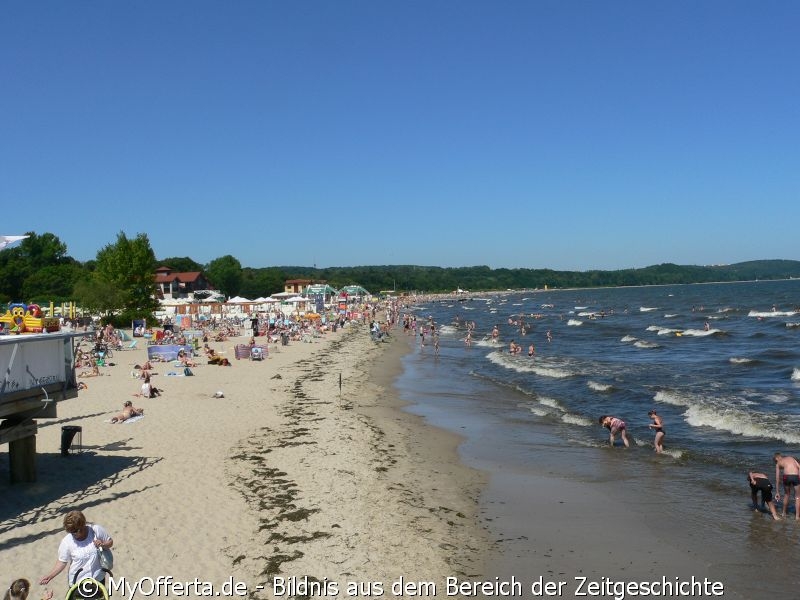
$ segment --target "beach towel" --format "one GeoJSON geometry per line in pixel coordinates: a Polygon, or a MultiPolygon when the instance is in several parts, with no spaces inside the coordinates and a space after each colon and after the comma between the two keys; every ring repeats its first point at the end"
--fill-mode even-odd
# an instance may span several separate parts
{"type": "Polygon", "coordinates": [[[136,415],[123,421],[122,424],[130,424],[136,422],[143,419],[145,415],[136,415]]]}

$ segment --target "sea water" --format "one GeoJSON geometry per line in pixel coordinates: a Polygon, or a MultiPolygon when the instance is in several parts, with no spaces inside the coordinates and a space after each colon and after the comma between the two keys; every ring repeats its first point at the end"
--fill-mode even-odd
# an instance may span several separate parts
{"type": "MultiPolygon", "coordinates": [[[[396,384],[411,410],[465,437],[461,450],[465,460],[495,475],[494,482],[553,473],[553,461],[568,477],[594,483],[629,505],[631,512],[653,510],[647,521],[667,543],[693,549],[703,570],[714,573],[728,584],[726,596],[743,597],[757,589],[790,590],[799,580],[795,575],[800,529],[793,521],[775,524],[766,516],[752,513],[745,471],[758,470],[774,477],[773,452],[780,451],[800,455],[800,279],[787,281],[497,293],[425,303],[411,310],[420,325],[433,318],[441,335],[438,356],[429,340],[404,359],[404,372],[396,384]],[[626,420],[632,448],[624,453],[608,449],[608,431],[598,426],[598,417],[607,413],[626,420]],[[664,420],[666,454],[656,456],[647,412],[654,408],[664,420]],[[521,354],[511,355],[508,347],[512,340],[523,348],[521,354]],[[467,322],[475,324],[471,344],[466,344],[467,322]],[[500,332],[496,341],[491,338],[493,326],[500,332]],[[771,586],[758,587],[765,576],[771,586]],[[527,356],[532,344],[536,355],[527,356]]],[[[529,511],[519,494],[503,492],[504,485],[496,484],[483,501],[503,505],[503,518],[493,515],[494,529],[518,527],[529,511]]],[[[519,561],[529,560],[534,550],[523,540],[505,549],[519,561]]]]}

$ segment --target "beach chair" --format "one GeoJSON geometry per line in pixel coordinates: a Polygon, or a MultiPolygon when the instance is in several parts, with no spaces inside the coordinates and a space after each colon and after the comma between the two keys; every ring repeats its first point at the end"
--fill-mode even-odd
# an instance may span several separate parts
{"type": "Polygon", "coordinates": [[[263,348],[259,346],[253,346],[250,351],[250,360],[253,361],[259,360],[258,361],[264,360],[264,355],[263,348]]]}

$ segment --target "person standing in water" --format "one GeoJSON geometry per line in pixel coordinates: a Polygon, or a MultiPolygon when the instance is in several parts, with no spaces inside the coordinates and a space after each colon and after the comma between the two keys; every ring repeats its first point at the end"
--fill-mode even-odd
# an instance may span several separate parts
{"type": "Polygon", "coordinates": [[[662,418],[658,415],[655,410],[650,410],[647,415],[654,421],[648,427],[655,430],[654,448],[657,453],[662,453],[664,450],[663,445],[663,441],[665,434],[662,418]]]}
{"type": "Polygon", "coordinates": [[[617,433],[619,433],[626,448],[630,447],[626,431],[626,423],[619,418],[607,415],[604,415],[599,418],[599,423],[610,431],[610,436],[609,438],[612,448],[615,444],[615,437],[617,433]]]}
{"type": "MultiPolygon", "coordinates": [[[[795,519],[800,521],[800,498],[797,494],[797,486],[800,485],[800,464],[793,456],[785,456],[777,451],[774,455],[776,486],[779,481],[783,482],[783,486],[784,492],[782,506],[782,516],[786,518],[792,493],[794,490],[795,496],[795,519]],[[781,480],[781,470],[783,470],[783,476],[781,480]]],[[[780,494],[776,493],[775,498],[776,501],[780,500],[780,494]]]]}

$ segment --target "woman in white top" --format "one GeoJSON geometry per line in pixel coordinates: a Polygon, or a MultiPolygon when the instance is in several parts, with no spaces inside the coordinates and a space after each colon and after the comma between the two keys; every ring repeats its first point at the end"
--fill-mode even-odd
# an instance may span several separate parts
{"type": "Polygon", "coordinates": [[[71,511],[64,518],[64,528],[67,534],[60,543],[58,551],[58,558],[51,572],[40,580],[40,585],[46,585],[69,565],[69,585],[87,578],[93,578],[99,581],[103,581],[105,576],[100,565],[98,549],[110,549],[113,545],[113,540],[109,534],[102,526],[95,524],[87,524],[85,517],[81,511],[71,511]]]}

